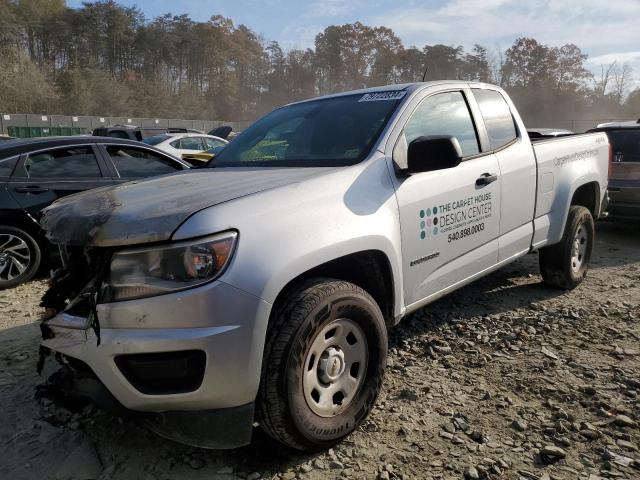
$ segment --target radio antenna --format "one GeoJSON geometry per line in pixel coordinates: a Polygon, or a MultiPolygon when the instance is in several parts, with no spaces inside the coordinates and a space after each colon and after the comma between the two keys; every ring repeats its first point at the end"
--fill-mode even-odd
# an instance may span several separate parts
{"type": "Polygon", "coordinates": [[[428,65],[426,66],[425,67],[425,68],[422,79],[422,82],[426,81],[427,76],[428,72],[428,67],[429,69],[428,65]]]}

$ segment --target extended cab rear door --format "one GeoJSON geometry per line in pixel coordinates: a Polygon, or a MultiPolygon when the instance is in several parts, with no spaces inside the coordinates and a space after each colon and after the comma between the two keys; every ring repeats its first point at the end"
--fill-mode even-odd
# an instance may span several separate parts
{"type": "Polygon", "coordinates": [[[449,88],[428,94],[420,100],[403,127],[393,149],[393,158],[396,165],[406,165],[406,154],[409,143],[420,136],[449,135],[456,137],[463,150],[464,159],[457,167],[405,176],[397,175],[396,191],[400,212],[405,304],[408,306],[444,292],[448,289],[495,265],[498,257],[498,240],[500,224],[500,172],[496,155],[482,152],[480,138],[470,109],[469,98],[472,92],[467,88],[449,88]]]}
{"type": "Polygon", "coordinates": [[[516,119],[517,113],[509,104],[501,92],[488,86],[484,88],[472,88],[473,98],[477,103],[482,119],[480,127],[484,127],[487,149],[495,154],[498,161],[501,179],[501,203],[499,241],[499,263],[529,251],[533,236],[533,221],[535,210],[537,175],[536,160],[526,131],[518,129],[516,119]]]}

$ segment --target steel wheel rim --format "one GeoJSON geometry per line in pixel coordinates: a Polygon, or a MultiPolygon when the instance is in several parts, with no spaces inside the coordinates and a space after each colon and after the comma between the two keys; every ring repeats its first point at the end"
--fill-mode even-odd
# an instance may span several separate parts
{"type": "Polygon", "coordinates": [[[0,282],[6,282],[12,280],[21,275],[28,269],[31,258],[31,251],[26,241],[22,238],[16,235],[8,233],[0,233],[0,282]]]}
{"type": "Polygon", "coordinates": [[[587,232],[584,225],[580,225],[577,230],[573,240],[572,246],[571,263],[572,270],[577,273],[580,270],[584,263],[587,250],[588,238],[587,232]]]}
{"type": "Polygon", "coordinates": [[[318,416],[328,418],[338,415],[346,409],[357,395],[364,382],[368,360],[368,349],[367,340],[363,330],[358,324],[349,319],[338,319],[329,323],[316,335],[306,355],[302,380],[302,385],[305,399],[310,409],[318,416]]]}

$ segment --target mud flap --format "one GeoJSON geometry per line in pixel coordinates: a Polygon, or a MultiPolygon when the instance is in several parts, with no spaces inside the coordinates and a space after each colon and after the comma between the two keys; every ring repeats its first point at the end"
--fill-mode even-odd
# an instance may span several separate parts
{"type": "Polygon", "coordinates": [[[174,411],[147,415],[143,417],[142,424],[150,430],[163,437],[185,444],[198,447],[212,449],[231,449],[247,445],[251,442],[254,414],[254,403],[253,402],[238,407],[200,411],[174,411]]]}

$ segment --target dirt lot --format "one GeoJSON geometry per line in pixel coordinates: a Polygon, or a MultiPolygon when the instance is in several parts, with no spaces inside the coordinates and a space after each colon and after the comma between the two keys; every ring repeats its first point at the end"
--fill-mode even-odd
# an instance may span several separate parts
{"type": "Polygon", "coordinates": [[[373,414],[359,430],[336,449],[320,455],[303,456],[284,450],[259,433],[251,446],[228,452],[199,450],[163,440],[129,420],[89,408],[75,413],[34,398],[35,388],[55,369],[51,363],[40,378],[35,371],[39,331],[36,323],[39,297],[45,287],[41,280],[0,294],[0,478],[156,479],[309,478],[429,478],[584,479],[613,478],[640,479],[640,225],[607,223],[598,225],[598,238],[592,269],[585,285],[567,294],[541,286],[534,254],[416,313],[391,332],[391,350],[384,390],[373,414]]]}

